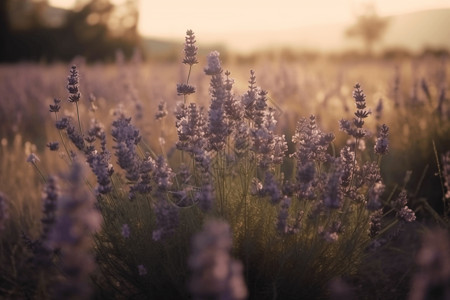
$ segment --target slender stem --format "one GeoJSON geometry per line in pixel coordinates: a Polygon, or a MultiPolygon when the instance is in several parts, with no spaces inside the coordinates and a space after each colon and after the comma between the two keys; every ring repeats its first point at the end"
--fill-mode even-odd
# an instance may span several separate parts
{"type": "Polygon", "coordinates": [[[377,236],[379,237],[380,236],[390,229],[398,223],[399,221],[400,220],[396,219],[394,221],[380,231],[377,236]]]}
{"type": "Polygon", "coordinates": [[[336,150],[335,146],[333,142],[331,142],[330,145],[331,145],[332,155],[334,157],[336,157],[336,150]]]}
{"type": "MultiPolygon", "coordinates": [[[[70,161],[72,160],[72,159],[69,152],[63,137],[60,130],[58,128],[58,131],[61,141],[66,152],[70,161]]],[[[55,113],[55,118],[57,122],[58,120],[58,116],[56,111],[55,113]]]]}
{"type": "Polygon", "coordinates": [[[441,185],[442,192],[443,210],[445,213],[447,212],[445,196],[446,193],[445,193],[443,177],[440,165],[438,154],[434,139],[432,141],[434,153],[435,155],[437,167],[441,185]]]}
{"type": "Polygon", "coordinates": [[[350,183],[348,191],[349,190],[350,192],[351,186],[352,188],[354,178],[354,174],[356,170],[356,151],[358,146],[359,140],[357,137],[355,141],[354,152],[354,156],[353,167],[350,183]]]}
{"type": "Polygon", "coordinates": [[[189,84],[190,74],[191,76],[192,65],[190,65],[187,78],[186,83],[187,84],[189,84]]]}
{"type": "Polygon", "coordinates": [[[144,145],[145,146],[145,150],[152,156],[152,158],[156,159],[158,156],[148,144],[142,139],[141,140],[139,144],[139,148],[141,149],[141,152],[144,145]]]}
{"type": "Polygon", "coordinates": [[[80,134],[82,134],[82,129],[80,119],[79,113],[78,102],[75,102],[77,111],[78,124],[79,126],[80,134]]]}
{"type": "Polygon", "coordinates": [[[42,172],[41,172],[39,168],[34,161],[32,163],[35,168],[42,179],[44,183],[47,183],[47,181],[45,177],[42,172]]]}
{"type": "Polygon", "coordinates": [[[427,164],[424,169],[418,183],[415,191],[413,195],[414,199],[418,194],[424,180],[429,167],[429,165],[427,164]]]}
{"type": "MultiPolygon", "coordinates": [[[[186,81],[187,86],[189,84],[190,74],[191,76],[192,65],[190,65],[187,78],[186,81]]],[[[184,101],[184,105],[186,105],[187,100],[187,96],[185,93],[183,96],[184,101]]]]}

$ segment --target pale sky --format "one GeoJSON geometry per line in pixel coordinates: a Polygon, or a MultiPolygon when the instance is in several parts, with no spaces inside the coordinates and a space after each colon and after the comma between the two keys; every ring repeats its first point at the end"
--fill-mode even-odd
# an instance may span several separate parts
{"type": "MultiPolygon", "coordinates": [[[[309,25],[341,23],[351,23],[364,4],[370,1],[364,0],[228,0],[224,1],[214,0],[161,0],[157,1],[145,0],[139,0],[140,14],[139,30],[144,36],[182,40],[187,29],[193,29],[198,39],[228,43],[233,37],[232,33],[240,32],[265,31],[273,31],[305,27],[309,25]]],[[[450,8],[450,0],[378,0],[370,2],[374,3],[378,14],[382,16],[394,15],[428,9],[443,8],[450,8]]],[[[76,0],[50,0],[49,2],[59,6],[70,7],[76,0]]],[[[120,2],[124,0],[114,0],[111,2],[120,2]]]]}

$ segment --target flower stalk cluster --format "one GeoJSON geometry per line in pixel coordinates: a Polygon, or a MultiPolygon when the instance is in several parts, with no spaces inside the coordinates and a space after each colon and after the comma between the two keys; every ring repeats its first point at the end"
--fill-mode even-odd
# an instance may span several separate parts
{"type": "MultiPolygon", "coordinates": [[[[175,124],[178,136],[176,149],[181,151],[181,166],[174,172],[168,163],[178,160],[162,149],[162,156],[150,149],[144,154],[141,133],[121,110],[117,112],[111,128],[117,165],[121,168],[112,182],[113,169],[104,126],[95,119],[83,135],[77,104],[80,98],[78,69],[73,65],[68,80],[69,102],[76,104],[80,129],[76,130],[70,117],[58,117],[62,101],[55,99],[50,109],[56,116],[56,128],[67,135],[78,150],[84,155],[98,184],[91,193],[81,187],[87,181],[73,151],[70,174],[66,177],[67,189],[60,193],[54,177],[48,177],[45,191],[41,241],[28,240],[33,250],[44,249],[49,262],[54,259],[60,265],[63,276],[55,281],[56,296],[60,298],[86,298],[92,294],[87,279],[95,269],[92,236],[101,226],[100,211],[107,222],[97,237],[96,249],[101,266],[114,268],[108,276],[121,283],[122,278],[132,292],[144,290],[142,283],[168,262],[159,253],[178,253],[183,259],[173,257],[160,277],[177,278],[190,272],[189,289],[194,299],[246,299],[248,292],[243,277],[243,264],[232,258],[231,253],[242,256],[250,282],[255,267],[265,285],[273,277],[273,296],[285,296],[280,278],[264,273],[266,266],[259,266],[261,260],[273,264],[260,250],[274,241],[280,241],[279,245],[272,244],[270,255],[274,255],[281,276],[299,275],[288,264],[279,262],[304,246],[327,254],[312,264],[332,273],[341,266],[330,260],[344,252],[353,259],[366,245],[359,241],[376,238],[382,233],[383,197],[385,186],[381,178],[379,164],[363,160],[365,155],[357,155],[356,150],[368,133],[363,125],[370,112],[366,107],[365,96],[359,84],[355,85],[353,95],[356,105],[354,121],[340,120],[340,128],[351,137],[352,143],[335,153],[333,143],[335,136],[320,129],[316,117],[312,115],[299,121],[292,139],[297,149],[287,158],[288,147],[285,136],[277,133],[276,115],[281,112],[269,106],[271,99],[267,91],[257,86],[255,72],[251,70],[247,91],[239,97],[233,93],[234,82],[229,71],[224,71],[217,50],[209,54],[204,72],[209,78],[210,107],[205,108],[197,103],[187,102],[187,96],[196,92],[195,87],[189,84],[192,66],[198,63],[195,35],[191,29],[186,32],[183,64],[190,66],[186,82],[177,84],[177,94],[184,97],[184,102],[178,105],[175,124]],[[186,273],[173,275],[172,270],[180,271],[186,262],[187,251],[177,248],[188,240],[181,234],[191,234],[203,224],[202,231],[193,237],[186,273]],[[155,255],[162,263],[154,267],[146,255],[155,255]],[[120,201],[124,194],[122,187],[128,188],[128,198],[134,201],[120,201]],[[211,220],[211,216],[229,218],[230,222],[211,220]],[[123,254],[123,263],[116,258],[111,250],[123,254]],[[140,235],[143,231],[151,234],[151,239],[144,240],[140,235]],[[293,167],[291,171],[281,166],[284,162],[293,167]],[[233,248],[232,229],[237,242],[233,248]],[[358,242],[350,243],[353,238],[358,242]]],[[[407,205],[407,193],[403,191],[390,206],[401,223],[415,221],[415,214],[407,205]]],[[[383,123],[374,147],[375,154],[382,155],[388,152],[388,127],[383,123]]],[[[166,102],[161,102],[154,116],[159,121],[167,116],[166,102]]],[[[0,232],[5,215],[2,211],[2,197],[0,193],[0,232]]],[[[52,142],[47,145],[53,151],[58,150],[60,143],[52,142]]],[[[37,156],[31,155],[28,160],[36,166],[37,156]]],[[[296,266],[303,265],[309,272],[308,265],[296,260],[296,266]]],[[[315,253],[308,254],[314,260],[315,253]]]]}

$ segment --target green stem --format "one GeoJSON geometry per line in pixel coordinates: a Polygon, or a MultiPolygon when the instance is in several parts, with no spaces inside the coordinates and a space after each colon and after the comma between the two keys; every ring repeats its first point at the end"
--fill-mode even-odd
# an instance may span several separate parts
{"type": "Polygon", "coordinates": [[[82,129],[80,119],[79,113],[78,102],[75,102],[77,111],[77,115],[79,128],[80,133],[82,136],[82,129]]]}
{"type": "MultiPolygon", "coordinates": [[[[62,143],[67,155],[69,159],[70,162],[72,159],[69,152],[63,137],[60,130],[58,128],[58,132],[62,143]]],[[[57,122],[58,120],[58,116],[56,111],[55,113],[55,118],[57,122]]]]}
{"type": "Polygon", "coordinates": [[[71,156],[66,145],[60,130],[58,130],[59,135],[62,142],[64,148],[68,156],[70,162],[72,160],[71,156]]]}
{"type": "Polygon", "coordinates": [[[392,223],[387,226],[380,231],[377,236],[380,236],[390,229],[398,223],[400,221],[397,219],[395,219],[392,223]]]}
{"type": "MultiPolygon", "coordinates": [[[[186,81],[187,86],[189,84],[190,74],[191,76],[192,65],[190,65],[187,78],[186,81]]],[[[187,95],[185,94],[183,95],[184,101],[184,105],[186,105],[187,99],[187,95]]]]}
{"type": "Polygon", "coordinates": [[[186,83],[187,84],[189,84],[190,74],[191,76],[192,65],[190,65],[187,78],[186,83]]]}
{"type": "Polygon", "coordinates": [[[39,168],[34,161],[32,163],[35,168],[42,179],[44,183],[47,183],[47,180],[46,180],[44,175],[43,174],[40,170],[39,168]]]}
{"type": "Polygon", "coordinates": [[[415,191],[413,195],[414,199],[418,194],[424,180],[429,167],[429,165],[427,164],[424,169],[418,183],[415,191]]]}
{"type": "Polygon", "coordinates": [[[434,140],[432,140],[433,148],[437,165],[439,177],[440,179],[442,193],[443,209],[443,210],[445,213],[447,212],[445,196],[446,193],[444,188],[444,184],[443,177],[440,165],[437,149],[434,140]]]}
{"type": "Polygon", "coordinates": [[[356,168],[356,151],[358,146],[359,140],[357,137],[355,141],[354,152],[354,156],[353,167],[350,183],[348,191],[350,191],[352,184],[353,186],[354,175],[356,168]]]}

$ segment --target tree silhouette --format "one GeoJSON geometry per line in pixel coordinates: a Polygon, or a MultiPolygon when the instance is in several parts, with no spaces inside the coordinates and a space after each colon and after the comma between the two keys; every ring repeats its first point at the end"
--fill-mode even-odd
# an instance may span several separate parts
{"type": "Polygon", "coordinates": [[[112,4],[110,0],[78,0],[73,10],[65,11],[59,9],[58,14],[63,16],[62,21],[57,25],[48,21],[48,13],[57,9],[50,7],[47,0],[0,0],[0,61],[6,61],[11,62],[23,60],[51,61],[58,60],[68,61],[79,55],[84,57],[89,61],[104,60],[114,60],[117,50],[121,50],[126,57],[131,57],[136,48],[140,48],[140,38],[137,30],[138,14],[137,0],[127,0],[123,6],[119,7],[112,4]]]}
{"type": "Polygon", "coordinates": [[[373,52],[373,48],[375,43],[381,39],[387,28],[389,23],[388,19],[379,17],[376,12],[375,8],[373,4],[369,4],[365,6],[364,13],[358,16],[357,17],[355,24],[349,27],[346,32],[346,35],[350,37],[354,37],[362,39],[365,45],[366,54],[370,56],[373,52]]]}

